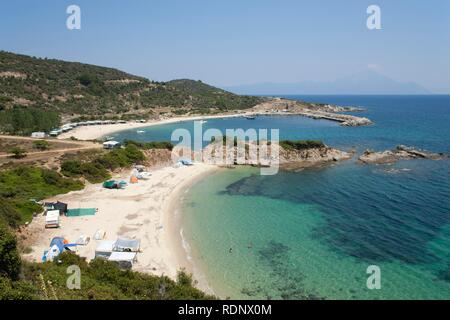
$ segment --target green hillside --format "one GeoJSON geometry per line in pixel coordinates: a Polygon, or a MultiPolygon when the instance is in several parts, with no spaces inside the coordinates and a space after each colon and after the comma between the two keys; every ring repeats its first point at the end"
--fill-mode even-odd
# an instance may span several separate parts
{"type": "Polygon", "coordinates": [[[58,121],[56,115],[66,119],[90,118],[92,119],[121,117],[125,119],[142,118],[149,118],[162,114],[184,114],[191,113],[202,114],[223,112],[228,110],[245,109],[260,103],[261,97],[239,96],[197,81],[184,79],[165,82],[155,82],[114,69],[80,63],[31,57],[1,51],[0,56],[0,131],[25,134],[32,130],[46,130],[58,121]]]}

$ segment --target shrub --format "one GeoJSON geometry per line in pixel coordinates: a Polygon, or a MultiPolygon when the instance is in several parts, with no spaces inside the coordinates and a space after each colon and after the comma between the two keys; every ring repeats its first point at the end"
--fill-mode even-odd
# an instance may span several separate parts
{"type": "Polygon", "coordinates": [[[27,155],[26,151],[23,149],[19,147],[14,147],[9,151],[12,155],[13,158],[17,159],[21,159],[26,157],[27,155]]]}
{"type": "Polygon", "coordinates": [[[148,150],[151,149],[166,149],[170,151],[173,150],[174,145],[170,142],[165,141],[145,142],[139,142],[131,140],[125,140],[124,143],[125,146],[132,145],[134,145],[140,149],[148,150]]]}
{"type": "Polygon", "coordinates": [[[34,148],[43,151],[48,150],[50,146],[50,143],[48,141],[42,140],[38,140],[33,143],[34,148]]]}
{"type": "Polygon", "coordinates": [[[280,141],[279,145],[283,148],[287,150],[302,150],[314,148],[321,148],[325,147],[325,145],[322,141],[312,140],[299,140],[295,141],[287,140],[282,140],[284,141],[280,141]]]}
{"type": "Polygon", "coordinates": [[[0,222],[0,275],[6,276],[12,279],[16,279],[20,272],[20,266],[21,262],[19,254],[16,247],[17,243],[16,240],[15,235],[11,233],[8,227],[4,224],[0,222]]]}

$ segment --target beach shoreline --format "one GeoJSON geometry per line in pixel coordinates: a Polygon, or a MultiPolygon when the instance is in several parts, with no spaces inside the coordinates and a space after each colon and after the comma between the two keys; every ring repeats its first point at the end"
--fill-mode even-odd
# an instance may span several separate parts
{"type": "MultiPolygon", "coordinates": [[[[201,178],[217,170],[216,166],[199,163],[188,167],[177,167],[168,166],[150,171],[152,175],[149,180],[129,185],[123,190],[112,190],[104,189],[101,184],[89,184],[83,190],[53,197],[45,201],[61,201],[69,204],[69,208],[97,208],[98,212],[94,216],[76,217],[61,217],[61,227],[56,229],[45,229],[45,215],[39,215],[25,228],[21,235],[23,244],[31,249],[31,253],[23,254],[23,258],[28,261],[41,262],[44,250],[48,250],[49,243],[53,237],[61,236],[74,243],[80,235],[88,235],[91,239],[88,245],[77,247],[76,254],[90,261],[94,258],[96,248],[100,241],[94,240],[93,235],[99,228],[106,231],[105,240],[116,240],[119,236],[141,240],[141,249],[137,257],[138,261],[133,267],[134,271],[159,275],[166,275],[175,280],[178,271],[183,269],[192,274],[194,270],[187,258],[181,242],[180,232],[175,217],[180,214],[175,212],[180,202],[183,192],[201,178]]],[[[211,292],[204,281],[197,281],[199,289],[211,292]]],[[[125,171],[114,178],[119,179],[124,179],[129,176],[129,171],[125,171]]],[[[193,274],[194,279],[198,280],[197,275],[193,274]]]]}
{"type": "Polygon", "coordinates": [[[138,129],[142,128],[175,123],[190,121],[214,119],[237,117],[248,115],[245,113],[235,113],[231,114],[197,116],[181,117],[177,117],[161,120],[155,120],[143,123],[135,122],[119,123],[115,124],[97,125],[86,126],[78,127],[68,132],[63,133],[57,137],[59,139],[64,140],[72,138],[72,137],[78,140],[93,140],[100,139],[105,136],[119,132],[134,129],[138,129]]]}

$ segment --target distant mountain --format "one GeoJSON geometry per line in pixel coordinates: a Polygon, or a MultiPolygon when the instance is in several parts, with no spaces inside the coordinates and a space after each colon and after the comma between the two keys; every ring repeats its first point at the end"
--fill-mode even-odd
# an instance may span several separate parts
{"type": "Polygon", "coordinates": [[[428,90],[413,82],[399,82],[377,72],[370,70],[366,70],[353,75],[328,82],[318,82],[306,81],[295,83],[258,83],[238,86],[226,87],[225,89],[238,94],[245,94],[262,95],[269,94],[273,95],[294,94],[430,94],[428,90]]]}

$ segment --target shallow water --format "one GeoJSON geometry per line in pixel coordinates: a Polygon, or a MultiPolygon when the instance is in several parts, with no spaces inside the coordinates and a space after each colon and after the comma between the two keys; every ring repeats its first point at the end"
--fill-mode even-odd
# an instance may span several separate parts
{"type": "MultiPolygon", "coordinates": [[[[223,297],[273,299],[415,299],[450,299],[450,170],[449,161],[416,160],[399,162],[394,165],[361,165],[352,160],[325,168],[305,170],[300,172],[281,172],[274,176],[260,176],[258,169],[246,168],[220,171],[204,179],[191,188],[185,197],[183,222],[184,234],[192,249],[192,254],[218,295],[223,297]],[[370,264],[381,267],[381,290],[369,290],[366,285],[367,275],[366,270],[370,264]]],[[[346,128],[332,122],[314,120],[301,117],[260,117],[252,121],[241,118],[210,120],[203,126],[219,128],[279,128],[282,139],[320,139],[329,145],[342,148],[356,147],[360,151],[369,148],[380,150],[402,144],[425,148],[431,151],[450,153],[450,96],[310,96],[301,98],[310,101],[366,107],[367,111],[361,114],[375,121],[375,126],[346,128]]],[[[117,137],[145,140],[168,140],[172,129],[180,127],[192,128],[192,122],[147,128],[144,134],[129,132],[122,133],[117,137]]]]}

